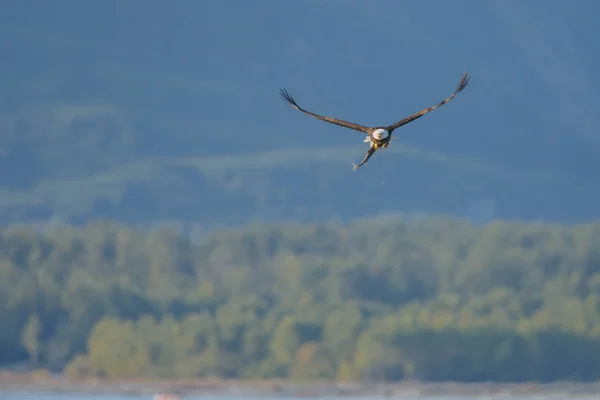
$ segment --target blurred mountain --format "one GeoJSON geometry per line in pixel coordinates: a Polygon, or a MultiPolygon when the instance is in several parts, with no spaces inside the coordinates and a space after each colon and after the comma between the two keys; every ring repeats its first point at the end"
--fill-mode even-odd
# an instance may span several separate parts
{"type": "Polygon", "coordinates": [[[545,36],[548,26],[534,18],[538,2],[493,7],[472,1],[470,15],[439,2],[439,12],[429,18],[422,15],[427,6],[383,1],[368,7],[363,2],[309,1],[300,3],[228,1],[54,1],[3,1],[0,28],[0,223],[58,220],[81,222],[103,217],[141,224],[174,219],[206,225],[239,224],[256,219],[322,220],[401,212],[450,213],[483,221],[494,217],[575,221],[599,217],[600,187],[595,176],[600,169],[597,105],[587,102],[599,82],[584,73],[599,65],[598,57],[585,51],[591,39],[586,27],[594,26],[584,8],[593,9],[596,3],[583,1],[578,13],[564,12],[554,3],[544,8],[544,16],[558,23],[561,42],[545,36]],[[389,124],[444,98],[454,90],[464,68],[472,75],[471,85],[451,103],[398,131],[392,146],[355,173],[350,162],[360,161],[366,149],[362,134],[323,123],[298,113],[278,99],[277,90],[285,86],[306,109],[368,125],[389,124]]]}

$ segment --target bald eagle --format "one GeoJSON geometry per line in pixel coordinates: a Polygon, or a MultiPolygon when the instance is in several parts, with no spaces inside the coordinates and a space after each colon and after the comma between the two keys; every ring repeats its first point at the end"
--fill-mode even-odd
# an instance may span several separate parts
{"type": "Polygon", "coordinates": [[[376,151],[382,148],[386,148],[391,140],[393,131],[398,128],[421,117],[429,112],[438,108],[449,102],[461,91],[468,85],[470,78],[465,71],[462,76],[459,84],[455,92],[444,100],[437,104],[422,110],[391,125],[387,126],[368,127],[354,123],[331,117],[322,116],[308,111],[300,107],[291,95],[284,89],[280,89],[280,95],[282,99],[298,110],[317,119],[365,133],[368,135],[363,141],[370,144],[364,159],[358,164],[353,163],[354,170],[356,170],[367,162],[376,151]]]}

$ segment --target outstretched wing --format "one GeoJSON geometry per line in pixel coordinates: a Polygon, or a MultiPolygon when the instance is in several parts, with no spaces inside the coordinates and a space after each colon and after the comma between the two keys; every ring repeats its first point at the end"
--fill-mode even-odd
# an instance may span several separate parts
{"type": "Polygon", "coordinates": [[[369,132],[370,128],[361,125],[346,121],[331,117],[327,117],[316,114],[300,108],[294,99],[285,89],[280,89],[280,95],[283,100],[290,104],[295,108],[300,111],[315,118],[337,125],[355,130],[362,132],[367,133],[369,132]]]}
{"type": "Polygon", "coordinates": [[[421,117],[427,113],[436,109],[442,106],[450,101],[461,91],[468,85],[470,78],[465,71],[462,76],[461,80],[455,92],[450,96],[441,102],[435,105],[422,110],[408,117],[407,117],[388,127],[385,128],[390,131],[415,120],[421,117]]]}

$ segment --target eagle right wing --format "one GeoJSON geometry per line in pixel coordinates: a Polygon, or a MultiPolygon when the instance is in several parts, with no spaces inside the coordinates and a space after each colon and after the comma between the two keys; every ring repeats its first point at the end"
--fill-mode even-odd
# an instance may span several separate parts
{"type": "Polygon", "coordinates": [[[405,124],[409,123],[438,108],[444,105],[449,102],[461,91],[468,85],[470,78],[465,71],[462,76],[458,86],[455,92],[444,100],[437,104],[430,107],[426,108],[387,127],[386,128],[391,131],[405,124]]]}
{"type": "Polygon", "coordinates": [[[328,122],[333,124],[365,133],[369,133],[371,128],[354,123],[346,121],[331,117],[327,117],[316,114],[303,109],[298,105],[294,99],[285,89],[281,89],[280,94],[281,98],[288,103],[298,110],[304,113],[320,120],[328,122]]]}

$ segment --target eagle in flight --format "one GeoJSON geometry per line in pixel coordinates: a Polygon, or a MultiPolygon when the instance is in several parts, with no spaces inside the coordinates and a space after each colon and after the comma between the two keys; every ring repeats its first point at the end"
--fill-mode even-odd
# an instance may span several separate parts
{"type": "Polygon", "coordinates": [[[322,116],[308,111],[300,107],[291,95],[284,89],[280,89],[280,94],[283,100],[290,104],[298,110],[317,119],[365,133],[368,135],[364,141],[370,146],[363,160],[358,164],[353,164],[355,172],[360,167],[366,163],[377,150],[388,147],[391,140],[393,131],[398,128],[421,117],[429,112],[438,108],[449,102],[461,91],[468,85],[470,78],[465,71],[462,76],[459,84],[455,92],[444,100],[437,104],[422,110],[391,125],[387,126],[368,127],[354,123],[331,117],[322,116]]]}

